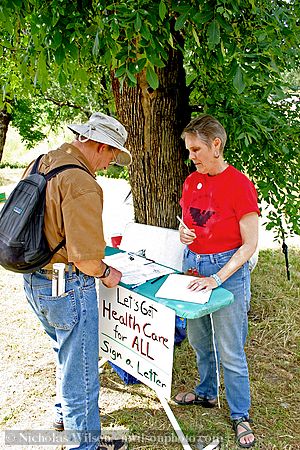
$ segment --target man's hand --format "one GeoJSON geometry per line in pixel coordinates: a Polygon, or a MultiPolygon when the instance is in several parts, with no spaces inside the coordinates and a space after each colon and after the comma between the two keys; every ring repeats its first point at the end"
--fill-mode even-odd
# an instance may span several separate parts
{"type": "Polygon", "coordinates": [[[180,241],[184,244],[188,245],[192,243],[196,237],[196,234],[194,229],[190,229],[188,230],[184,227],[181,224],[179,227],[180,239],[180,241]]]}
{"type": "Polygon", "coordinates": [[[100,280],[105,287],[110,288],[117,286],[122,276],[122,273],[116,269],[110,266],[110,274],[105,278],[100,280]]]}
{"type": "Polygon", "coordinates": [[[75,265],[79,270],[87,275],[93,276],[99,278],[103,285],[109,288],[115,287],[119,282],[122,276],[122,273],[116,269],[110,266],[110,272],[108,276],[102,279],[100,278],[103,274],[107,266],[102,260],[87,260],[85,261],[80,261],[74,262],[75,265]]]}

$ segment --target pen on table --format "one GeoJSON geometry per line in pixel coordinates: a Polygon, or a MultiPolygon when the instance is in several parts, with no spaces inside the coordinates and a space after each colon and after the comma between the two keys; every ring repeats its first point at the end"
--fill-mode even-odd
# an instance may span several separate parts
{"type": "Polygon", "coordinates": [[[138,283],[134,285],[130,286],[130,289],[135,289],[141,285],[144,284],[144,280],[143,282],[138,283]]]}
{"type": "Polygon", "coordinates": [[[185,229],[190,231],[190,230],[187,226],[179,216],[176,216],[176,217],[180,223],[185,229]]]}
{"type": "Polygon", "coordinates": [[[163,275],[160,276],[154,279],[150,282],[152,284],[160,280],[165,276],[163,275]]]}

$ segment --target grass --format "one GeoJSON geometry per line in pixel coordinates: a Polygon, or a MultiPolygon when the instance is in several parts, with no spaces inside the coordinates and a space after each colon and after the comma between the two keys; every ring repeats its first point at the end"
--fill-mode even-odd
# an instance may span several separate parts
{"type": "MultiPolygon", "coordinates": [[[[251,310],[249,314],[249,335],[246,350],[249,365],[251,384],[253,426],[257,440],[256,449],[271,450],[293,450],[300,449],[300,429],[298,422],[300,415],[299,388],[300,330],[299,326],[300,318],[299,300],[300,278],[300,250],[290,250],[291,281],[287,281],[283,254],[278,250],[267,250],[260,253],[259,262],[252,276],[252,293],[251,310]]],[[[142,385],[122,386],[121,389],[141,396],[144,400],[138,407],[121,409],[110,414],[104,421],[104,426],[115,425],[127,427],[132,434],[144,437],[140,441],[131,443],[130,450],[136,449],[158,450],[156,448],[177,450],[183,447],[176,442],[176,436],[164,411],[157,400],[157,408],[147,407],[147,401],[155,401],[155,394],[142,385]],[[156,438],[156,443],[150,442],[156,438]]],[[[183,407],[171,402],[171,407],[183,431],[190,440],[192,448],[198,437],[207,444],[216,437],[222,440],[222,449],[237,449],[229,419],[229,413],[222,383],[220,395],[221,399],[221,409],[206,410],[196,406],[183,407]]],[[[181,346],[175,348],[172,396],[182,389],[193,389],[197,379],[195,359],[193,352],[186,339],[181,346]]],[[[117,382],[118,376],[104,373],[102,377],[102,385],[108,386],[117,382]]]]}

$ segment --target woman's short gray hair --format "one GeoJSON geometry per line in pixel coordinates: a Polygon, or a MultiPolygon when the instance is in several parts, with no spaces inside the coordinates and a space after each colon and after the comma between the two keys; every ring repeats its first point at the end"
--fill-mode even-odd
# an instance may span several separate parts
{"type": "Polygon", "coordinates": [[[226,143],[227,137],[226,131],[219,121],[212,116],[208,115],[202,115],[193,119],[189,123],[184,129],[181,136],[184,140],[186,134],[196,134],[200,140],[204,141],[207,145],[211,145],[215,138],[219,138],[221,142],[220,151],[223,152],[226,143]]]}

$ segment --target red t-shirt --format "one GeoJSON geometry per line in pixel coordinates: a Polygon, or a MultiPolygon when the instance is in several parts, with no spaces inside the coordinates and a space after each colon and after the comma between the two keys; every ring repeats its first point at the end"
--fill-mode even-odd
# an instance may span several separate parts
{"type": "Polygon", "coordinates": [[[211,176],[197,172],[193,172],[184,182],[182,195],[180,202],[182,208],[183,220],[189,228],[195,229],[197,237],[189,247],[193,252],[203,254],[209,254],[227,251],[241,246],[242,242],[239,225],[240,219],[246,214],[253,212],[260,214],[257,202],[257,193],[253,184],[246,176],[232,166],[228,166],[223,172],[215,176],[211,176]]]}

